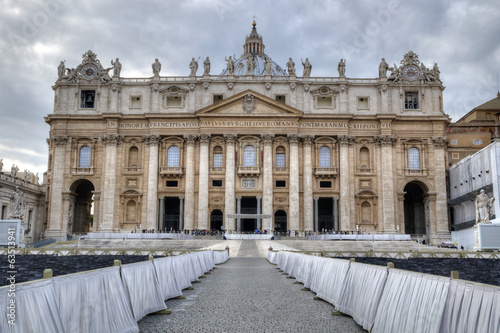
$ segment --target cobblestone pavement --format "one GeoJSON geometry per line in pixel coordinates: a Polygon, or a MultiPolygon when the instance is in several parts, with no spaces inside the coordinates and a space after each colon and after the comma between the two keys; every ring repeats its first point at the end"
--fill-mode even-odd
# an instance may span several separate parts
{"type": "Polygon", "coordinates": [[[325,302],[314,300],[314,294],[309,291],[301,291],[302,285],[293,283],[294,279],[288,279],[264,258],[246,257],[246,254],[257,251],[256,241],[245,241],[239,250],[243,256],[231,258],[227,263],[220,265],[205,279],[200,279],[201,283],[193,285],[195,289],[182,291],[187,299],[174,299],[166,302],[168,308],[172,310],[172,315],[152,314],[139,321],[140,332],[226,332],[230,333],[241,332],[340,332],[344,333],[359,332],[366,332],[348,316],[335,316],[331,314],[333,306],[325,302]]]}

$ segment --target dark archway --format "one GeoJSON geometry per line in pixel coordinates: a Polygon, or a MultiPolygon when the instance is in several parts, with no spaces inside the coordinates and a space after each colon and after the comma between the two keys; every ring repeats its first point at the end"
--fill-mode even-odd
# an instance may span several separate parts
{"type": "Polygon", "coordinates": [[[318,231],[322,232],[324,231],[326,232],[334,229],[333,206],[334,208],[333,202],[333,198],[325,197],[320,197],[318,200],[318,231]]]}
{"type": "Polygon", "coordinates": [[[70,203],[69,219],[68,224],[73,225],[69,229],[74,233],[85,233],[90,231],[91,223],[91,215],[93,199],[93,195],[92,193],[95,189],[93,184],[88,180],[82,179],[75,182],[72,186],[72,191],[75,195],[74,206],[70,203]]]}
{"type": "Polygon", "coordinates": [[[180,201],[179,197],[164,197],[164,203],[165,207],[163,219],[163,230],[167,232],[174,232],[180,230],[180,201]]]}
{"type": "Polygon", "coordinates": [[[405,233],[408,234],[423,235],[427,233],[426,228],[425,218],[425,214],[424,195],[426,194],[424,189],[421,185],[416,182],[410,182],[405,186],[404,190],[406,193],[404,196],[404,209],[405,229],[405,233]]]}
{"type": "Polygon", "coordinates": [[[222,211],[218,209],[214,209],[211,213],[210,218],[210,229],[213,230],[220,231],[222,230],[223,222],[223,215],[222,211]]]}
{"type": "Polygon", "coordinates": [[[279,210],[275,212],[274,219],[275,225],[274,230],[277,232],[287,232],[287,215],[285,211],[283,210],[279,210]]]}
{"type": "MultiPolygon", "coordinates": [[[[241,213],[244,214],[257,214],[257,198],[255,197],[242,197],[241,202],[241,213]]],[[[241,219],[241,231],[244,232],[254,232],[257,228],[257,220],[256,218],[252,219],[243,219],[245,218],[241,219]]]]}

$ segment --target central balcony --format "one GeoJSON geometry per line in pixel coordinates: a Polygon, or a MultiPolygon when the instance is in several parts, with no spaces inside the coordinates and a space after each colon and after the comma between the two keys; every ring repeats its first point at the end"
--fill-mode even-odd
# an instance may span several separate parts
{"type": "Polygon", "coordinates": [[[337,175],[337,168],[333,167],[319,167],[315,168],[315,176],[318,178],[331,178],[331,177],[335,178],[337,175]]]}
{"type": "Polygon", "coordinates": [[[260,170],[261,168],[257,166],[239,166],[238,169],[238,175],[243,176],[256,176],[260,175],[261,171],[260,170]]]}
{"type": "Polygon", "coordinates": [[[168,177],[166,178],[180,177],[184,174],[183,173],[182,167],[175,167],[163,166],[161,167],[160,168],[160,174],[163,176],[168,177]]]}

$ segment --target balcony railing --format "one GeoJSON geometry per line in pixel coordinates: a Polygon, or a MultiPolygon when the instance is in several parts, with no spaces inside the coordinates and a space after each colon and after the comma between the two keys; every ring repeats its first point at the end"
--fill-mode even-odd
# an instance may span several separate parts
{"type": "Polygon", "coordinates": [[[142,172],[142,168],[134,167],[125,167],[124,170],[125,173],[140,173],[142,172]]]}
{"type": "Polygon", "coordinates": [[[183,175],[183,172],[182,167],[175,167],[163,166],[161,167],[160,168],[160,174],[167,177],[178,177],[183,175]]]}
{"type": "Polygon", "coordinates": [[[79,167],[73,167],[71,171],[72,171],[72,174],[85,175],[93,175],[94,173],[94,167],[81,168],[79,167]]]}
{"type": "Polygon", "coordinates": [[[406,168],[405,171],[405,175],[408,176],[426,176],[427,174],[427,169],[412,169],[406,168]]]}
{"type": "Polygon", "coordinates": [[[280,173],[287,172],[288,170],[288,168],[286,167],[275,167],[274,170],[274,172],[278,172],[280,173]]]}
{"type": "Polygon", "coordinates": [[[335,167],[318,167],[316,168],[315,169],[315,176],[320,178],[335,177],[336,177],[337,173],[337,168],[335,167]]]}
{"type": "Polygon", "coordinates": [[[238,175],[249,176],[251,176],[260,175],[261,171],[260,172],[260,167],[256,166],[239,166],[238,169],[238,175]]]}

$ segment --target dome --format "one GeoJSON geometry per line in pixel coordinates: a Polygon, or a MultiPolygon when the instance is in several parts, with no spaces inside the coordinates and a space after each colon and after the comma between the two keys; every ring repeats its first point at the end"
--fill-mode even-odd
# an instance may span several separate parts
{"type": "MultiPolygon", "coordinates": [[[[262,36],[257,33],[256,27],[257,23],[253,20],[251,34],[247,36],[243,48],[244,52],[239,59],[234,59],[234,75],[239,76],[247,76],[247,64],[249,57],[253,58],[255,62],[255,67],[252,74],[254,75],[261,76],[265,75],[265,62],[269,57],[264,53],[265,47],[262,36]]],[[[288,73],[283,68],[273,61],[272,62],[272,76],[288,76],[288,73]]],[[[222,71],[221,75],[228,75],[227,68],[222,71]]]]}

